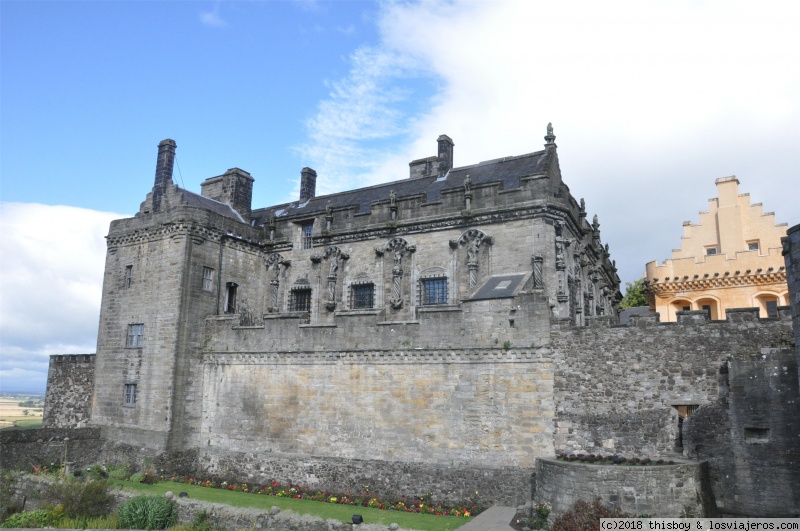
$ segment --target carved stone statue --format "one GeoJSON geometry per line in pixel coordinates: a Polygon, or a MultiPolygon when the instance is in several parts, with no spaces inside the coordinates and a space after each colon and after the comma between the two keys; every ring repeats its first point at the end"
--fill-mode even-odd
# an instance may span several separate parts
{"type": "Polygon", "coordinates": [[[464,181],[464,185],[465,193],[469,193],[471,190],[471,185],[472,181],[470,176],[468,173],[464,181]]]}
{"type": "Polygon", "coordinates": [[[396,194],[395,190],[390,190],[389,199],[390,197],[390,205],[392,206],[396,206],[396,194]]]}

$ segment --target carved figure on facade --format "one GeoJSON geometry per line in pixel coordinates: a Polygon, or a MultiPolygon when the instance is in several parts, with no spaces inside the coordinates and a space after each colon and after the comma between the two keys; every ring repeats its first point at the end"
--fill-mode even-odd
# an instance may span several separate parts
{"type": "Polygon", "coordinates": [[[407,252],[413,252],[417,249],[414,245],[410,245],[404,238],[398,237],[392,239],[384,246],[374,248],[379,256],[383,256],[388,251],[393,252],[392,283],[392,296],[390,300],[391,308],[398,309],[403,307],[402,280],[404,273],[402,265],[403,256],[407,252]]]}
{"type": "Polygon", "coordinates": [[[328,294],[325,307],[329,311],[333,311],[336,306],[336,285],[338,276],[339,260],[345,260],[349,258],[348,254],[342,251],[339,247],[332,246],[325,249],[324,253],[320,257],[320,259],[328,259],[329,270],[327,278],[328,294]]]}
{"type": "Polygon", "coordinates": [[[330,231],[332,227],[333,216],[332,213],[332,205],[331,200],[328,200],[326,204],[325,211],[326,227],[326,231],[330,231]]]}
{"type": "Polygon", "coordinates": [[[395,190],[390,190],[389,196],[390,202],[390,210],[391,218],[393,221],[397,219],[397,205],[396,203],[397,199],[397,195],[395,190]]]}
{"type": "Polygon", "coordinates": [[[291,266],[291,261],[283,258],[279,253],[273,253],[268,256],[265,261],[267,269],[272,272],[272,278],[270,281],[270,302],[267,308],[267,311],[273,313],[279,311],[279,291],[281,267],[285,268],[291,266]]]}
{"type": "Polygon", "coordinates": [[[469,289],[474,288],[477,282],[479,267],[479,258],[480,248],[483,243],[492,244],[492,238],[486,235],[483,231],[476,229],[470,229],[462,234],[458,240],[458,244],[466,246],[467,262],[467,266],[469,278],[469,289]]]}

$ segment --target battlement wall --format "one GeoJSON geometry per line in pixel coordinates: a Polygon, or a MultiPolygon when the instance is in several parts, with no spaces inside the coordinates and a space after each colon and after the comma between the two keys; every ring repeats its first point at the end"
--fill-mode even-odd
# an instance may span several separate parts
{"type": "Polygon", "coordinates": [[[90,420],[92,399],[94,388],[95,366],[95,354],[72,354],[70,355],[51,355],[49,363],[47,386],[43,416],[43,428],[82,428],[87,427],[90,420]]]}
{"type": "Polygon", "coordinates": [[[790,316],[783,308],[778,319],[758,319],[758,309],[729,310],[727,321],[710,321],[707,312],[681,312],[679,323],[657,323],[657,316],[634,317],[630,326],[596,326],[553,329],[551,346],[556,366],[554,385],[556,408],[554,445],[557,450],[592,453],[607,452],[650,458],[675,452],[679,439],[677,406],[699,406],[717,401],[720,369],[729,357],[742,358],[793,349],[794,345],[790,316]]]}

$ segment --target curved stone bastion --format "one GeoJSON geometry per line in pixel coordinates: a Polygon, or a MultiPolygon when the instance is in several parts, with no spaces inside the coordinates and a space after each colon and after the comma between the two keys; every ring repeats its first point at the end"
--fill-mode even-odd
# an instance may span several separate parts
{"type": "Polygon", "coordinates": [[[618,508],[632,515],[648,515],[656,517],[689,517],[712,516],[716,510],[708,474],[708,466],[706,462],[681,461],[672,465],[604,465],[561,461],[554,458],[538,458],[536,465],[536,482],[534,502],[547,502],[551,504],[553,513],[563,513],[579,500],[591,501],[599,497],[605,505],[618,508]]]}

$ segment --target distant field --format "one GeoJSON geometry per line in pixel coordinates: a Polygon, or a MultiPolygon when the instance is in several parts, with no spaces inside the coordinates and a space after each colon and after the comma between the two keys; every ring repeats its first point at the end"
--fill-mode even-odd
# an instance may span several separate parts
{"type": "Polygon", "coordinates": [[[43,400],[41,397],[32,398],[28,397],[0,397],[0,429],[8,429],[12,428],[21,429],[27,429],[38,428],[42,426],[43,400]],[[20,406],[19,403],[26,403],[32,401],[32,405],[24,406],[20,406]]]}

